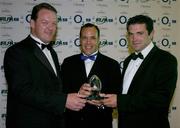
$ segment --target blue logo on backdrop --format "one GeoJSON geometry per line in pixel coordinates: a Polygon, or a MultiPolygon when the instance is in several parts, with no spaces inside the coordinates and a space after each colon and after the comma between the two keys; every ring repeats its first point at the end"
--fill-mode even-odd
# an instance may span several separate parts
{"type": "Polygon", "coordinates": [[[60,16],[58,16],[58,22],[68,22],[68,18],[60,16]]]}
{"type": "Polygon", "coordinates": [[[25,21],[26,19],[26,22],[30,23],[31,15],[32,14],[27,14],[26,17],[25,21]]]}
{"type": "Polygon", "coordinates": [[[162,0],[162,3],[169,4],[170,5],[174,2],[176,2],[176,0],[162,0]]]}
{"type": "Polygon", "coordinates": [[[74,45],[78,47],[80,46],[80,39],[78,38],[77,37],[74,41],[74,45]]]}
{"type": "Polygon", "coordinates": [[[1,16],[0,19],[0,23],[5,24],[7,24],[11,22],[15,22],[19,21],[19,18],[18,17],[14,17],[10,15],[6,15],[8,16],[1,16]]]}
{"type": "Polygon", "coordinates": [[[164,37],[161,41],[162,46],[170,48],[172,45],[176,45],[176,42],[172,41],[172,42],[168,40],[170,39],[165,38],[164,37]]]}
{"type": "Polygon", "coordinates": [[[1,89],[1,95],[3,96],[7,96],[8,90],[7,89],[3,89],[2,91],[1,89]]]}
{"type": "Polygon", "coordinates": [[[120,2],[129,3],[129,0],[121,0],[117,1],[119,0],[115,0],[115,2],[119,2],[120,1],[120,2]]]}
{"type": "Polygon", "coordinates": [[[77,14],[79,15],[75,15],[73,19],[75,23],[79,24],[79,23],[83,24],[87,22],[91,22],[95,23],[99,25],[107,23],[112,23],[113,22],[113,18],[108,18],[107,16],[95,17],[89,18],[91,17],[83,18],[81,15],[77,14]]]}
{"type": "Polygon", "coordinates": [[[100,25],[100,24],[109,23],[113,22],[113,19],[111,18],[106,17],[108,16],[103,16],[101,17],[97,17],[95,22],[100,25]]]}
{"type": "Polygon", "coordinates": [[[176,45],[176,41],[170,41],[170,39],[166,38],[161,39],[163,40],[159,40],[156,42],[153,43],[158,43],[162,45],[163,47],[172,48],[170,47],[176,45]]]}
{"type": "Polygon", "coordinates": [[[127,16],[122,15],[122,16],[119,17],[119,22],[122,24],[126,24],[128,19],[127,16]]]}
{"type": "Polygon", "coordinates": [[[68,45],[68,42],[67,41],[57,40],[52,42],[53,43],[53,47],[56,47],[61,46],[68,45]]]}
{"type": "Polygon", "coordinates": [[[1,118],[4,120],[6,120],[6,116],[7,116],[4,112],[2,115],[1,113],[1,118]]]}
{"type": "Polygon", "coordinates": [[[82,21],[82,16],[80,15],[75,15],[74,18],[74,22],[77,23],[81,23],[82,21]]]}
{"type": "Polygon", "coordinates": [[[119,41],[119,45],[122,47],[127,47],[128,43],[126,39],[127,38],[121,38],[119,41]]]}
{"type": "Polygon", "coordinates": [[[109,45],[113,45],[113,42],[111,41],[106,40],[108,39],[102,39],[104,40],[100,40],[100,47],[106,46],[109,45]]]}
{"type": "Polygon", "coordinates": [[[0,46],[3,48],[7,48],[11,46],[16,43],[18,42],[13,42],[13,40],[9,39],[5,40],[0,42],[0,46]]]}
{"type": "Polygon", "coordinates": [[[169,27],[173,25],[174,24],[176,24],[176,20],[174,19],[169,18],[171,17],[165,16],[161,16],[163,17],[159,17],[153,21],[156,23],[158,24],[156,25],[161,25],[161,24],[166,26],[170,26],[169,27]]]}

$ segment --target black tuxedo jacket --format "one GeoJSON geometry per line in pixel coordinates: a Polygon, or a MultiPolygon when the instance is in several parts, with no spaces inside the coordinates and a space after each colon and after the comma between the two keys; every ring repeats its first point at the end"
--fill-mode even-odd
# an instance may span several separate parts
{"type": "Polygon", "coordinates": [[[57,72],[57,77],[55,74],[49,62],[45,56],[40,48],[36,45],[36,41],[29,36],[26,39],[18,43],[7,49],[4,59],[4,67],[5,75],[8,85],[7,110],[6,128],[61,128],[62,116],[63,111],[64,113],[64,108],[66,100],[66,95],[61,93],[62,91],[62,87],[60,76],[60,68],[57,56],[54,50],[51,48],[51,53],[54,61],[57,72]]]}
{"type": "MultiPolygon", "coordinates": [[[[169,128],[168,115],[169,104],[170,104],[176,85],[177,77],[177,61],[175,57],[169,53],[160,49],[155,46],[146,57],[139,68],[134,77],[132,81],[129,89],[127,94],[118,96],[118,100],[119,122],[119,128],[169,128]]],[[[122,73],[123,77],[132,56],[131,54],[124,62],[124,68],[122,73]]]]}
{"type": "MultiPolygon", "coordinates": [[[[118,62],[108,57],[103,55],[99,53],[98,52],[97,57],[91,70],[87,78],[86,74],[85,65],[83,60],[80,59],[81,54],[74,55],[70,57],[64,59],[64,63],[63,61],[61,68],[63,81],[63,88],[66,94],[67,93],[72,93],[76,92],[77,93],[82,85],[82,84],[87,83],[90,77],[95,74],[96,75],[101,79],[102,85],[102,91],[100,92],[107,93],[113,93],[118,94],[116,93],[120,92],[121,76],[120,67],[118,62]]],[[[66,119],[68,126],[66,127],[70,128],[72,127],[85,128],[97,128],[101,127],[106,128],[112,128],[112,108],[107,108],[106,106],[104,110],[98,110],[97,107],[92,105],[86,104],[85,108],[83,109],[79,112],[72,111],[67,109],[66,112],[66,119]]]]}

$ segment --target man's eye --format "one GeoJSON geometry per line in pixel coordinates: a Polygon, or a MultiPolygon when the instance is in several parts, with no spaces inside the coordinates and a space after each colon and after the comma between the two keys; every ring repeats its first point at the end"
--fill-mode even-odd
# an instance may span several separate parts
{"type": "Polygon", "coordinates": [[[85,40],[87,39],[87,37],[83,37],[80,39],[85,40]]]}
{"type": "Polygon", "coordinates": [[[45,21],[42,21],[43,26],[44,25],[47,25],[49,23],[45,21]]]}

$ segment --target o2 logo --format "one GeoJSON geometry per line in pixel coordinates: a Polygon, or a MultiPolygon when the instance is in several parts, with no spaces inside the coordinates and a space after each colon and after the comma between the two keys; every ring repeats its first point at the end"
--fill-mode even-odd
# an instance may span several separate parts
{"type": "Polygon", "coordinates": [[[166,16],[165,16],[161,18],[161,23],[165,25],[171,26],[172,23],[176,23],[176,20],[170,20],[170,18],[166,16]]]}
{"type": "Polygon", "coordinates": [[[80,46],[80,39],[78,38],[77,37],[74,41],[74,45],[78,47],[80,46]]]}
{"type": "Polygon", "coordinates": [[[176,2],[176,0],[162,0],[162,4],[163,3],[171,5],[173,3],[171,2],[176,2]]]}
{"type": "Polygon", "coordinates": [[[172,41],[172,42],[168,40],[170,39],[165,38],[161,40],[161,42],[162,46],[170,48],[172,45],[176,45],[176,42],[172,41]]]}
{"type": "Polygon", "coordinates": [[[127,42],[126,38],[121,38],[119,41],[119,45],[122,47],[127,47],[128,45],[128,40],[127,42]]]}
{"type": "Polygon", "coordinates": [[[123,15],[124,16],[120,16],[119,18],[119,22],[122,24],[126,24],[128,20],[128,18],[127,17],[123,15]]]}
{"type": "Polygon", "coordinates": [[[176,24],[176,20],[174,19],[169,18],[171,17],[165,16],[161,16],[163,17],[158,17],[157,20],[154,20],[155,23],[157,23],[157,25],[162,25],[170,27],[173,25],[171,24],[176,24]]]}
{"type": "Polygon", "coordinates": [[[159,40],[156,42],[153,43],[157,44],[158,43],[160,45],[166,48],[171,48],[171,46],[175,46],[176,45],[176,41],[172,41],[166,37],[167,38],[164,38],[160,40],[159,40]]]}
{"type": "Polygon", "coordinates": [[[74,22],[77,23],[81,23],[82,21],[82,16],[80,15],[75,15],[74,18],[74,22]]]}
{"type": "Polygon", "coordinates": [[[32,14],[27,14],[25,18],[26,22],[30,23],[31,15],[32,14]]]}

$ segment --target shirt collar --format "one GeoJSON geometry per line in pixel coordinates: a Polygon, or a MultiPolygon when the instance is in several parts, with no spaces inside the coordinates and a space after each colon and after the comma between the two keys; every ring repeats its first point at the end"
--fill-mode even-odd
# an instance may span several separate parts
{"type": "MultiPolygon", "coordinates": [[[[154,46],[155,45],[151,42],[146,48],[141,51],[141,52],[144,57],[145,58],[154,46]]],[[[136,54],[138,53],[136,52],[135,52],[136,54]]]]}
{"type": "Polygon", "coordinates": [[[40,40],[40,39],[36,37],[31,34],[30,35],[32,39],[33,37],[33,39],[41,44],[46,44],[40,40]]]}
{"type": "MultiPolygon", "coordinates": [[[[91,56],[96,55],[94,56],[96,60],[98,51],[95,52],[89,55],[84,54],[86,53],[81,53],[85,56],[91,56]]],[[[87,62],[91,62],[89,61],[95,62],[92,60],[88,59],[84,61],[87,62]]]]}
{"type": "Polygon", "coordinates": [[[89,55],[86,55],[85,53],[81,53],[85,56],[90,56],[94,55],[98,53],[98,51],[95,52],[89,55]]]}

